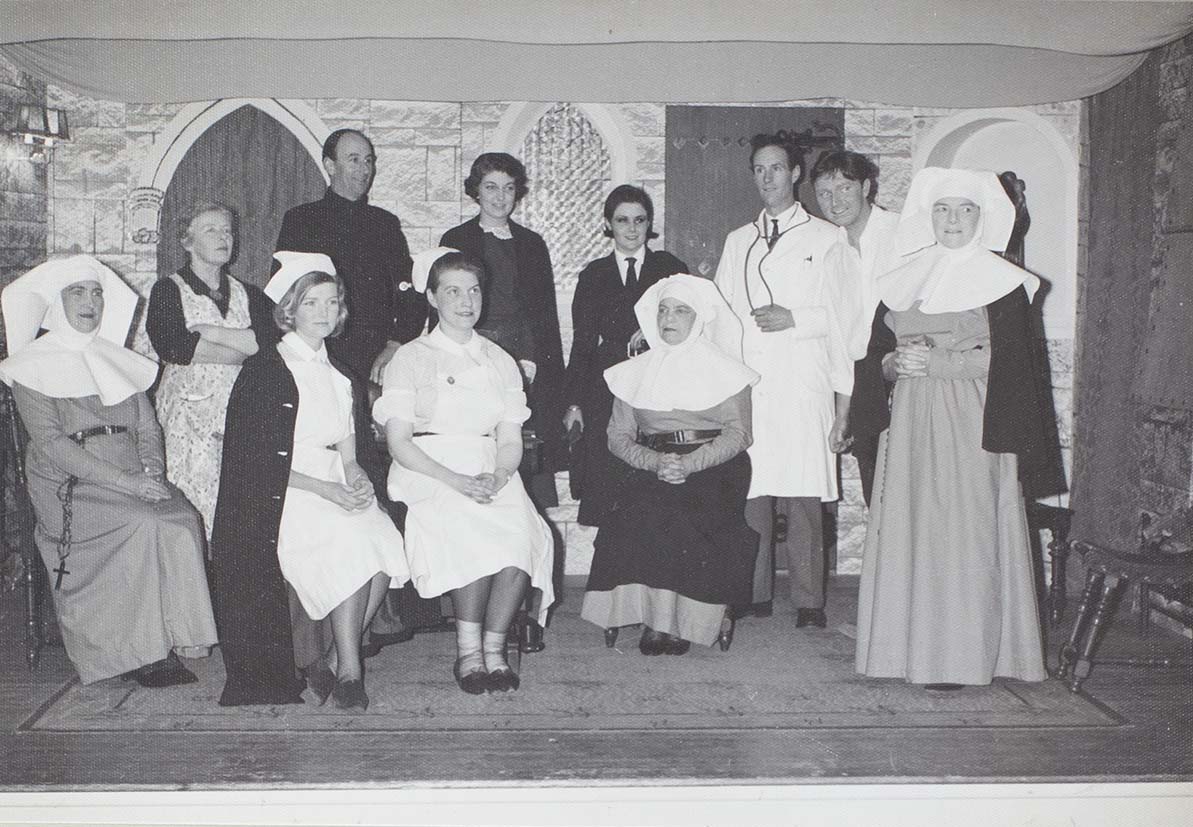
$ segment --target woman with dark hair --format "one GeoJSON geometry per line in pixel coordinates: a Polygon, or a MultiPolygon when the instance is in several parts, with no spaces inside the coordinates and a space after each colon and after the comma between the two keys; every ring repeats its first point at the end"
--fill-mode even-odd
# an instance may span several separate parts
{"type": "MultiPolygon", "coordinates": [[[[871,350],[882,367],[854,392],[887,398],[882,378],[894,384],[888,426],[881,435],[859,594],[856,670],[871,677],[898,678],[936,690],[988,684],[997,676],[1035,682],[1046,679],[1032,559],[1024,506],[1024,489],[1051,460],[1046,422],[1054,414],[1033,367],[1038,357],[1027,311],[1040,279],[995,254],[1005,249],[1015,218],[1014,208],[993,172],[927,167],[913,179],[894,240],[905,264],[879,277],[880,317],[893,334],[888,345],[871,350]]],[[[885,414],[885,404],[865,406],[885,414]]]]}
{"type": "Polygon", "coordinates": [[[271,304],[260,290],[229,275],[228,264],[235,250],[234,215],[228,207],[213,203],[196,203],[178,223],[180,241],[189,261],[175,274],[159,279],[151,290],[145,329],[164,367],[154,396],[157,414],[164,433],[168,478],[184,492],[201,516],[209,540],[218,491],[225,416],[229,395],[244,360],[278,338],[270,316],[271,304]]]}
{"type": "Polygon", "coordinates": [[[658,237],[653,229],[654,203],[642,188],[622,184],[611,191],[604,204],[605,236],[614,240],[611,254],[591,262],[580,272],[572,306],[574,335],[568,364],[564,396],[568,406],[563,418],[564,431],[580,430],[583,439],[573,450],[570,479],[573,496],[580,498],[579,523],[598,527],[610,504],[612,488],[622,464],[609,453],[606,430],[613,407],[613,397],[603,376],[605,370],[630,357],[629,344],[639,330],[633,307],[646,290],[662,278],[687,271],[686,264],[668,252],[649,250],[648,241],[658,237]]]}
{"type": "Polygon", "coordinates": [[[388,484],[390,497],[408,504],[404,541],[414,584],[422,598],[451,594],[456,619],[457,653],[453,674],[461,690],[470,694],[517,690],[521,679],[506,661],[506,634],[530,586],[543,591],[541,616],[552,601],[553,542],[550,530],[529,499],[518,474],[523,448],[521,426],[529,415],[519,368],[510,355],[474,330],[484,306],[485,269],[475,258],[439,247],[416,255],[412,280],[438,315],[438,323],[430,332],[401,347],[385,370],[382,395],[373,406],[373,420],[385,430],[392,461],[388,484]]]}
{"type": "Polygon", "coordinates": [[[341,332],[347,316],[343,285],[327,255],[282,251],[274,255],[282,264],[265,289],[278,302],[273,315],[284,335],[279,343],[246,364],[232,391],[228,412],[228,433],[213,537],[218,611],[228,678],[221,705],[297,702],[301,685],[296,676],[290,636],[290,613],[285,583],[289,583],[307,615],[316,621],[330,615],[334,646],[330,664],[321,664],[307,681],[321,704],[331,695],[339,709],[367,708],[360,651],[361,637],[389,588],[409,581],[401,535],[378,505],[372,483],[356,460],[354,394],[346,369],[331,363],[324,340],[341,332]]]}
{"type": "MultiPolygon", "coordinates": [[[[465,192],[479,205],[479,215],[445,233],[439,244],[460,251],[483,263],[486,275],[484,312],[475,329],[514,357],[524,376],[531,415],[528,422],[541,442],[542,470],[526,480],[532,499],[541,510],[558,504],[553,474],[566,466],[566,449],[562,434],[564,367],[553,270],[547,246],[541,236],[511,220],[510,216],[528,192],[527,175],[522,162],[507,153],[483,153],[476,158],[464,183],[465,192]]],[[[527,636],[522,651],[537,651],[543,647],[541,626],[532,617],[524,627],[527,636]]]]}

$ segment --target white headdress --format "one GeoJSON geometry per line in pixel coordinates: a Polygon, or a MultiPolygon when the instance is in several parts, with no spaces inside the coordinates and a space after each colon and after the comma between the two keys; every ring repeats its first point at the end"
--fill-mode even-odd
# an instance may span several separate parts
{"type": "Polygon", "coordinates": [[[156,362],[123,346],[140,297],[115,273],[90,255],[78,255],[47,261],[17,279],[0,293],[9,357],[0,363],[0,378],[10,386],[15,382],[56,399],[98,396],[104,405],[112,405],[150,387],[158,375],[156,362]],[[104,293],[104,309],[99,326],[89,334],[76,330],[66,317],[61,293],[67,286],[88,281],[98,282],[104,293]],[[48,331],[38,339],[39,328],[48,331]]]}
{"type": "Polygon", "coordinates": [[[661,280],[646,290],[635,306],[635,314],[651,350],[608,369],[603,374],[614,395],[636,408],[654,410],[704,410],[714,406],[759,380],[759,375],[737,359],[742,335],[740,323],[712,280],[681,273],[661,280]],[[659,304],[664,298],[674,298],[692,307],[696,317],[690,332],[683,342],[673,345],[664,342],[658,329],[657,316],[659,304]]]}
{"type": "Polygon", "coordinates": [[[454,248],[444,247],[434,247],[413,255],[413,265],[411,281],[415,290],[421,293],[425,293],[431,268],[440,258],[449,253],[460,252],[454,248]]]}
{"type": "Polygon", "coordinates": [[[303,276],[312,272],[322,272],[334,276],[336,272],[333,262],[327,255],[319,253],[284,251],[277,251],[273,256],[281,265],[280,269],[271,277],[264,289],[265,294],[276,303],[280,302],[292,285],[303,276]]]}
{"type": "Polygon", "coordinates": [[[877,278],[877,289],[882,300],[891,310],[906,310],[918,301],[922,311],[928,313],[954,312],[984,306],[1022,285],[1030,299],[1038,288],[1039,278],[995,254],[1006,248],[1015,221],[1015,209],[994,172],[987,171],[925,167],[913,179],[894,239],[897,254],[909,257],[906,263],[877,278]],[[962,248],[950,249],[937,242],[932,223],[932,210],[938,200],[951,197],[968,199],[980,208],[978,224],[973,238],[962,248]]]}

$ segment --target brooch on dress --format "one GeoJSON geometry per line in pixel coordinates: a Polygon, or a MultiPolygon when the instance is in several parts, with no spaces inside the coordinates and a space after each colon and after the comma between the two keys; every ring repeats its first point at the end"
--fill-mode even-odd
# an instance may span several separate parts
{"type": "Polygon", "coordinates": [[[454,377],[448,375],[447,380],[446,380],[448,384],[454,384],[455,380],[454,381],[454,377]]]}

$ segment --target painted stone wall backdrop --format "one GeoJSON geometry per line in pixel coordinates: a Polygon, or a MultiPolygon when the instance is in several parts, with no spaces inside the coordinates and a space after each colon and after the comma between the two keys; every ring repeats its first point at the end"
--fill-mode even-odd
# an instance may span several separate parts
{"type": "MultiPolygon", "coordinates": [[[[49,154],[38,160],[33,158],[32,148],[5,132],[0,138],[0,288],[45,258],[48,220],[47,190],[49,154]]],[[[16,122],[18,107],[23,104],[46,105],[46,85],[6,63],[0,62],[0,126],[7,128],[16,122]]]]}
{"type": "MultiPolygon", "coordinates": [[[[379,168],[370,200],[400,216],[413,252],[433,246],[445,230],[475,214],[475,204],[463,194],[463,183],[473,159],[484,150],[515,150],[523,136],[513,136],[514,147],[494,144],[510,108],[527,106],[520,102],[414,102],[346,99],[306,100],[317,119],[312,131],[351,127],[363,129],[376,144],[379,168]]],[[[165,132],[183,109],[182,104],[125,104],[97,101],[51,86],[46,90],[52,104],[69,111],[76,138],[56,152],[48,183],[49,232],[44,236],[46,253],[80,251],[96,254],[147,294],[156,272],[155,246],[132,241],[127,199],[165,132]]],[[[940,119],[956,110],[910,108],[839,99],[792,101],[790,105],[841,106],[846,109],[846,147],[870,154],[881,166],[879,203],[899,210],[910,180],[912,159],[918,141],[940,119]]],[[[625,177],[643,186],[655,201],[657,226],[665,225],[665,105],[634,103],[585,107],[601,110],[627,134],[608,142],[611,153],[629,145],[635,158],[625,177]]],[[[858,572],[866,519],[854,463],[848,456],[843,463],[844,492],[839,515],[838,572],[858,572]]],[[[593,531],[574,522],[576,507],[566,496],[566,478],[561,474],[558,484],[564,503],[550,515],[559,525],[567,546],[566,573],[585,574],[591,562],[593,531]]],[[[1062,435],[1070,433],[1071,341],[1049,342],[1062,435]]],[[[1079,101],[1032,108],[1055,124],[1077,153],[1082,108],[1079,101]]],[[[571,284],[557,291],[565,352],[571,347],[571,284]]],[[[143,334],[137,346],[148,348],[143,334]]]]}

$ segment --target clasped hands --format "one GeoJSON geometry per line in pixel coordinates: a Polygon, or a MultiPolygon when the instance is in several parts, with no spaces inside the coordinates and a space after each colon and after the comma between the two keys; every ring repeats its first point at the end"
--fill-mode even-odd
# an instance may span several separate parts
{"type": "Polygon", "coordinates": [[[455,489],[478,504],[489,504],[498,493],[508,482],[512,475],[508,470],[499,467],[492,472],[485,472],[470,476],[461,474],[457,475],[455,489]]]}
{"type": "Polygon", "coordinates": [[[323,491],[323,496],[346,511],[353,512],[363,511],[371,505],[375,498],[375,490],[372,482],[360,466],[354,463],[345,468],[346,483],[338,483],[330,481],[326,482],[323,491]]]}
{"type": "Polygon", "coordinates": [[[659,480],[672,484],[681,484],[685,482],[688,474],[680,455],[663,453],[660,457],[656,474],[659,480]]]}
{"type": "Polygon", "coordinates": [[[796,327],[791,310],[775,304],[770,304],[753,309],[751,315],[758,328],[763,332],[778,332],[796,327]]]}
{"type": "Polygon", "coordinates": [[[883,367],[884,373],[888,379],[896,379],[927,376],[931,342],[925,337],[914,337],[900,342],[893,353],[887,355],[883,361],[883,367]]]}
{"type": "Polygon", "coordinates": [[[162,472],[144,468],[141,472],[128,471],[122,472],[121,486],[130,495],[147,502],[160,502],[171,498],[170,490],[162,478],[162,472]]]}

